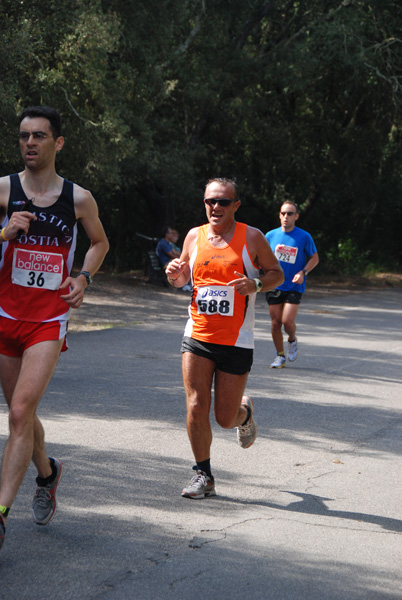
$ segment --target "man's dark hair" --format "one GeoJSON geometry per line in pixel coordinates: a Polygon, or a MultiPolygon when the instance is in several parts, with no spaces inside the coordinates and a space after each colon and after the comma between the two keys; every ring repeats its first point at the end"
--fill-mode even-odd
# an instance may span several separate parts
{"type": "Polygon", "coordinates": [[[236,181],[233,179],[222,177],[216,177],[218,178],[213,178],[207,181],[206,187],[211,184],[215,182],[225,186],[228,185],[232,185],[234,189],[235,193],[235,199],[237,200],[239,199],[239,195],[238,188],[236,181]]]}
{"type": "Polygon", "coordinates": [[[162,232],[162,238],[166,238],[165,237],[167,234],[171,229],[171,227],[170,226],[166,226],[162,229],[161,234],[162,232]]]}
{"type": "Polygon", "coordinates": [[[300,214],[300,210],[298,204],[296,202],[289,200],[284,200],[286,201],[282,202],[281,207],[281,209],[284,204],[290,204],[294,206],[297,214],[300,214]]]}
{"type": "Polygon", "coordinates": [[[47,119],[49,122],[53,137],[56,139],[62,135],[62,120],[60,114],[53,108],[46,106],[32,106],[26,108],[22,113],[20,117],[20,122],[27,117],[30,118],[42,117],[47,119]]]}

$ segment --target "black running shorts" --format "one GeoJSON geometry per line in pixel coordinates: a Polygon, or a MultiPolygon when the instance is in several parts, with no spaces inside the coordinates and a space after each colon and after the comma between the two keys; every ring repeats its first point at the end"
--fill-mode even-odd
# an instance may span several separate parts
{"type": "Polygon", "coordinates": [[[190,352],[213,361],[216,365],[217,369],[230,374],[243,375],[250,371],[253,361],[253,349],[242,348],[226,345],[217,344],[202,342],[186,336],[182,339],[181,352],[190,352]]]}
{"type": "Polygon", "coordinates": [[[295,291],[285,291],[278,289],[266,292],[266,299],[269,305],[275,305],[287,303],[292,304],[300,304],[302,297],[302,293],[295,291]]]}

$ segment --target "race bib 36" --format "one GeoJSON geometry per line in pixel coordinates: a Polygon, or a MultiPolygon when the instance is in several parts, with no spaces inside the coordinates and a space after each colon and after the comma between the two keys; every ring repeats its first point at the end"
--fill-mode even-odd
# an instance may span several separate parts
{"type": "Polygon", "coordinates": [[[51,290],[57,290],[60,286],[62,282],[63,270],[63,256],[59,254],[44,252],[27,250],[19,248],[15,248],[13,257],[12,278],[13,283],[24,287],[33,288],[39,288],[51,290]]]}

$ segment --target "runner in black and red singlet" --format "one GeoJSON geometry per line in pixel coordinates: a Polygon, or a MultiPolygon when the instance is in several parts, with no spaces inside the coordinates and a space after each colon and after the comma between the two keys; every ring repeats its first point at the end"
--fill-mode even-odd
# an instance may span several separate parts
{"type": "Polygon", "coordinates": [[[44,440],[44,430],[36,414],[36,408],[53,374],[61,351],[67,350],[66,337],[68,319],[72,308],[78,308],[82,303],[85,289],[102,263],[109,246],[103,227],[99,219],[97,205],[90,192],[58,175],[55,168],[56,154],[63,148],[64,140],[61,134],[61,118],[57,111],[49,107],[30,107],[21,114],[19,136],[20,148],[25,167],[23,171],[0,179],[0,221],[2,225],[0,233],[1,250],[0,269],[0,379],[5,399],[9,408],[9,436],[2,459],[0,494],[0,548],[4,542],[5,526],[9,511],[31,460],[38,470],[37,485],[31,512],[35,523],[42,525],[49,523],[56,509],[56,489],[62,475],[62,461],[47,456],[44,440]],[[91,243],[79,275],[75,278],[70,275],[76,246],[77,220],[81,222],[91,243]]]}

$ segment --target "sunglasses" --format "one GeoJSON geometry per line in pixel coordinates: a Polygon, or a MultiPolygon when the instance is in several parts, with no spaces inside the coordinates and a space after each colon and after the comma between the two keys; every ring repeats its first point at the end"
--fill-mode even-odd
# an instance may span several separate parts
{"type": "Polygon", "coordinates": [[[282,210],[280,214],[283,216],[288,215],[286,216],[291,216],[297,213],[293,212],[289,212],[283,211],[282,213],[282,210]]]}
{"type": "Polygon", "coordinates": [[[223,207],[225,207],[229,206],[232,202],[236,202],[236,200],[230,199],[220,198],[222,199],[214,198],[204,198],[204,203],[211,207],[212,207],[217,204],[218,204],[223,207]]]}

